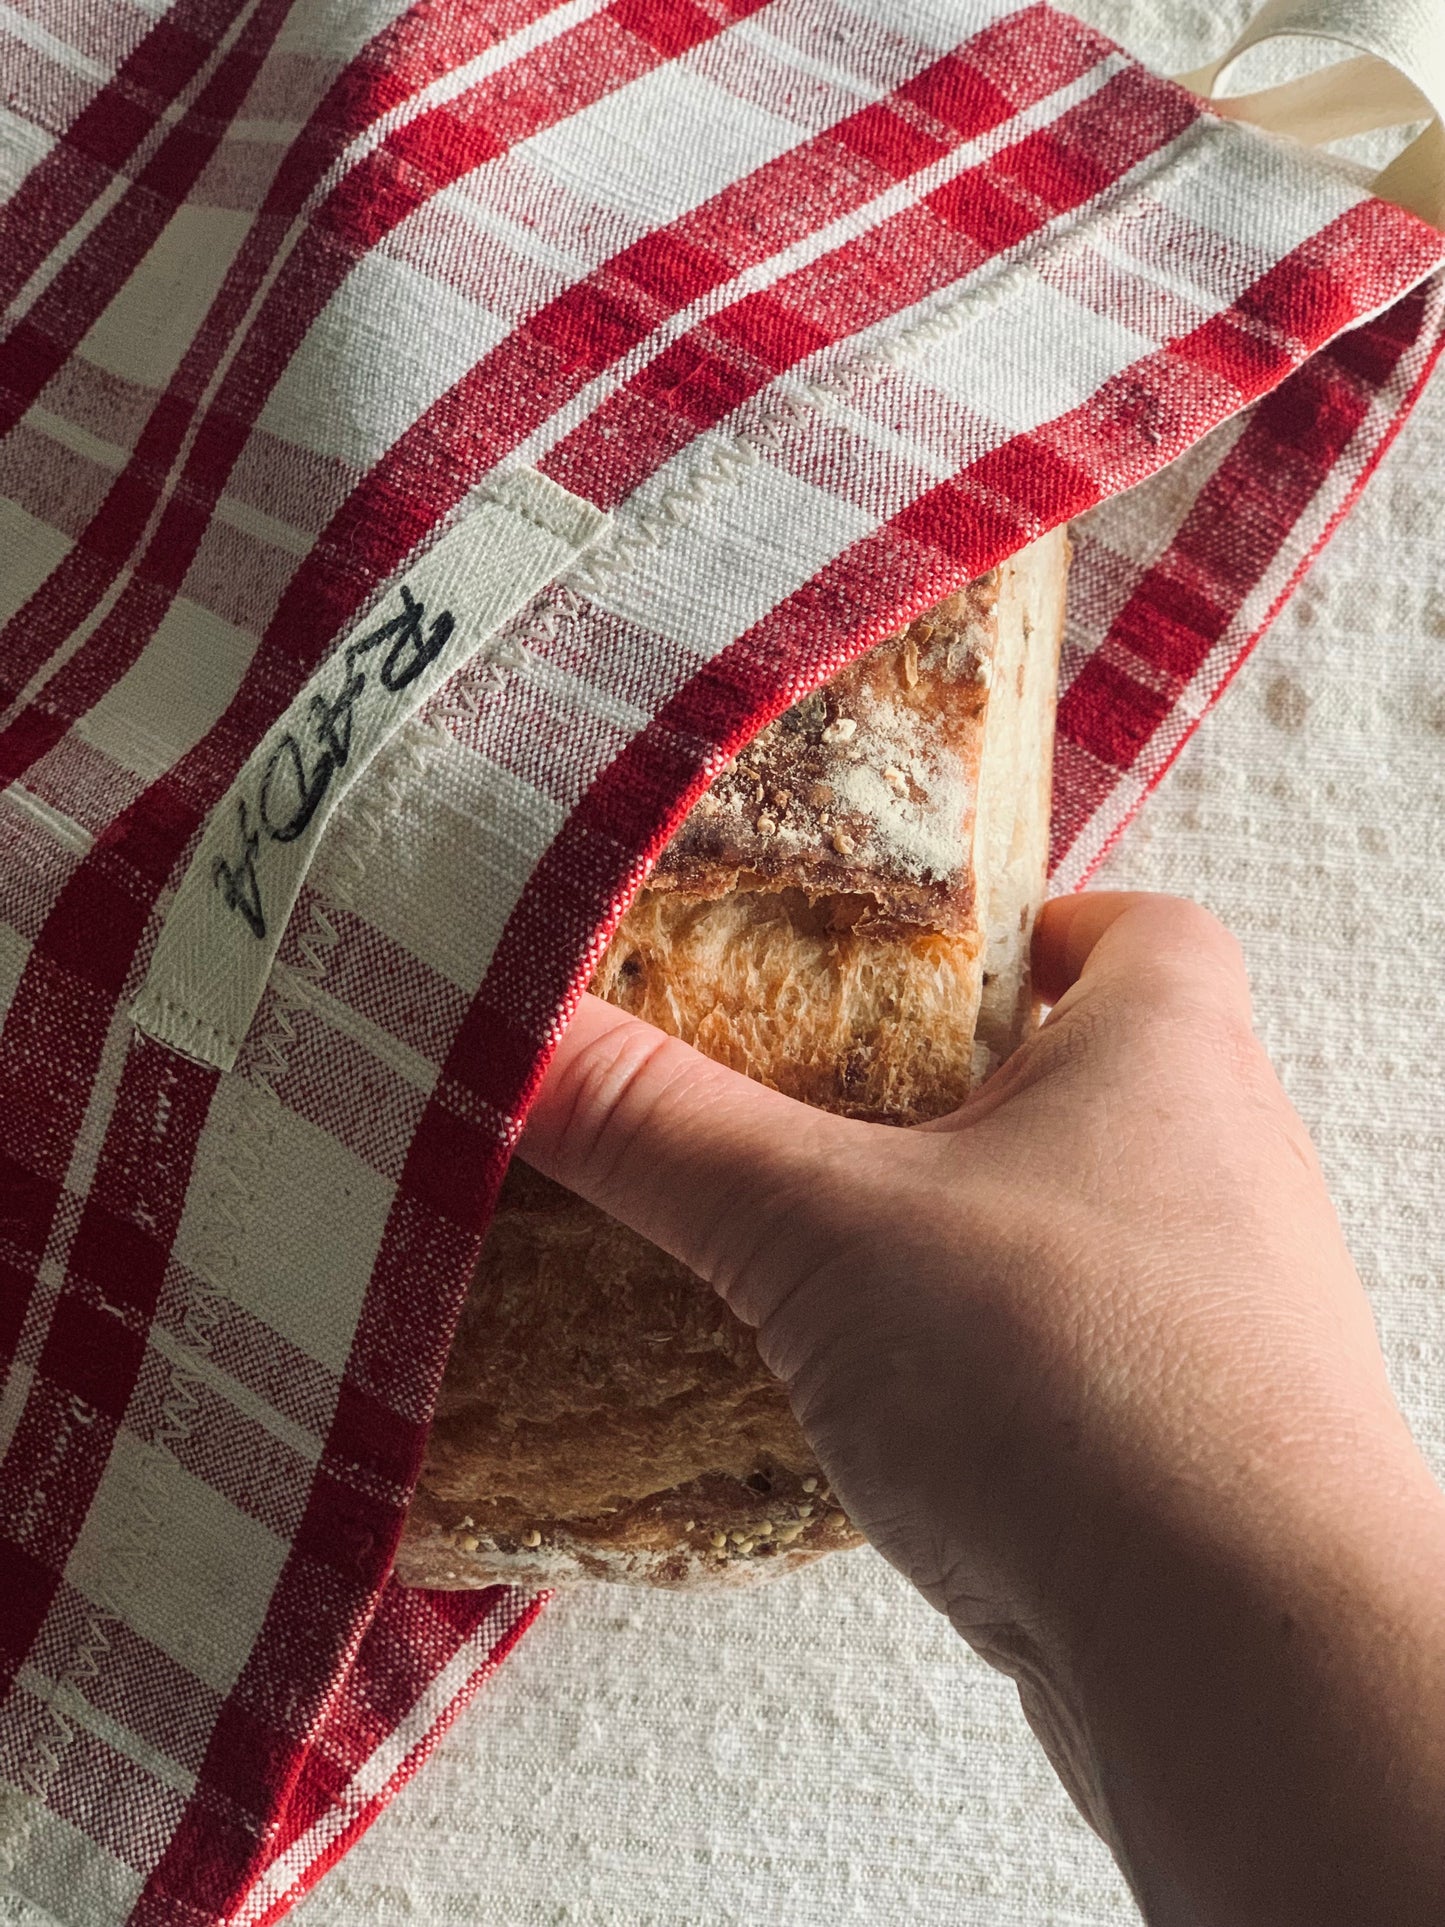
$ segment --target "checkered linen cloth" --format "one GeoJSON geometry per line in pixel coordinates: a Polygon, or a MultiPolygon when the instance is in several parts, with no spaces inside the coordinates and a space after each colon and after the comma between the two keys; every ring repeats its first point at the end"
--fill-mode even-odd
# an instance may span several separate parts
{"type": "Polygon", "coordinates": [[[1079,515],[1058,742],[1055,879],[1080,884],[1298,579],[1403,419],[1441,344],[1444,240],[1416,217],[1371,198],[1354,169],[1221,119],[1064,13],[997,0],[15,0],[1,7],[4,333],[0,343],[0,1160],[0,1882],[67,1927],[202,1927],[275,1921],[367,1825],[536,1612],[518,1592],[405,1593],[387,1577],[449,1341],[499,1181],[551,1041],[647,865],[730,751],[841,663],[1044,530],[1079,515]],[[155,1019],[239,977],[247,1016],[228,1053],[155,1019]],[[154,995],[165,929],[218,892],[236,939],[201,941],[154,995]],[[258,822],[300,893],[261,909],[258,822]],[[204,854],[230,823],[234,863],[204,854]]]}

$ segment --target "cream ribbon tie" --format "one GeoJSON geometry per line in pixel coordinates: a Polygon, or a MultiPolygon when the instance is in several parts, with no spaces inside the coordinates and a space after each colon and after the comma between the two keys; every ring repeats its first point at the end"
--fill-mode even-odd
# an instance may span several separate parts
{"type": "Polygon", "coordinates": [[[1210,99],[1223,76],[1246,50],[1277,39],[1304,38],[1328,41],[1352,52],[1337,62],[1267,89],[1211,101],[1217,112],[1312,145],[1425,120],[1428,124],[1373,181],[1375,195],[1415,212],[1438,229],[1445,225],[1445,0],[1269,0],[1229,48],[1214,61],[1178,78],[1190,90],[1210,99]]]}

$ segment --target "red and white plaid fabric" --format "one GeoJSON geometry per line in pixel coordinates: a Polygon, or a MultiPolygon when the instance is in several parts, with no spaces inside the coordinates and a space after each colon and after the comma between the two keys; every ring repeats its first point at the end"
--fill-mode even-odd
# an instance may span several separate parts
{"type": "Polygon", "coordinates": [[[1445,239],[1366,191],[1354,170],[1219,118],[1062,12],[999,0],[14,0],[1,7],[4,332],[0,344],[0,1345],[0,1882],[64,1927],[255,1927],[278,1918],[370,1821],[536,1611],[519,1593],[403,1593],[387,1577],[453,1326],[518,1125],[560,1023],[652,857],[731,750],[842,662],[1051,525],[1080,515],[1058,749],[1055,877],[1081,882],[1305,569],[1403,419],[1441,344],[1445,239]],[[391,734],[325,826],[233,1070],[180,1054],[131,1017],[200,835],[255,750],[359,622],[390,621],[409,570],[507,480],[610,515],[603,534],[391,734]]]}

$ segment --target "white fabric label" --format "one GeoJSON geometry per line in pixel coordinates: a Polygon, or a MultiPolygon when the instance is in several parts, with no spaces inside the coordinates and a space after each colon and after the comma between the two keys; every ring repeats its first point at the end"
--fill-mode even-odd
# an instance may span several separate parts
{"type": "Polygon", "coordinates": [[[327,823],[346,794],[387,739],[512,616],[600,535],[610,520],[603,512],[531,470],[517,468],[494,479],[463,520],[413,563],[319,669],[260,743],[209,820],[164,924],[147,976],[130,1014],[139,1029],[191,1057],[229,1071],[259,1003],[291,911],[327,823]]]}

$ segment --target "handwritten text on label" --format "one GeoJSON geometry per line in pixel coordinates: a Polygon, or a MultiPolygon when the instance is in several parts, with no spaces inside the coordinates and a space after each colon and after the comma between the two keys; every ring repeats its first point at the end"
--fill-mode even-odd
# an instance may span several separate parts
{"type": "Polygon", "coordinates": [[[291,843],[306,835],[337,771],[345,768],[350,757],[354,716],[372,684],[373,663],[362,668],[362,661],[390,643],[374,678],[390,695],[403,691],[435,661],[454,632],[454,616],[445,610],[426,627],[425,607],[402,583],[402,612],[348,644],[339,660],[339,685],[333,694],[321,692],[311,695],[302,734],[289,730],[278,738],[261,768],[254,794],[236,795],[236,853],[216,858],[212,881],[228,907],[237,911],[256,940],[267,938],[267,924],[262,875],[265,843],[291,843]]]}

